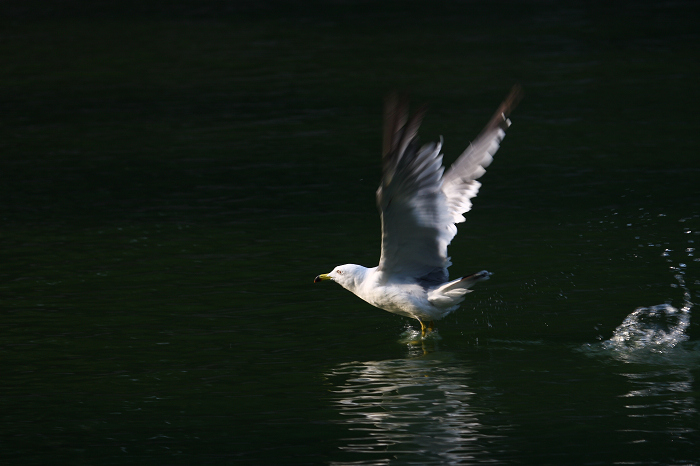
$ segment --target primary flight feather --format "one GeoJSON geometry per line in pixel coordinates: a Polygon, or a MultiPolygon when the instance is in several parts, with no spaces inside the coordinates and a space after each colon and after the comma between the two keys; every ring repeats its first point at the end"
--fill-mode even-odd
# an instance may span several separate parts
{"type": "Polygon", "coordinates": [[[420,323],[423,334],[432,329],[434,320],[438,320],[457,309],[474,283],[489,278],[490,272],[484,271],[450,281],[448,271],[451,262],[446,249],[458,231],[456,224],[465,221],[463,214],[471,209],[471,199],[476,196],[481,185],[477,180],[491,162],[510,124],[508,116],[521,98],[520,88],[515,86],[484,129],[446,172],[442,164],[442,141],[419,146],[417,133],[426,112],[423,107],[410,117],[406,100],[392,94],[385,102],[382,179],[376,195],[381,218],[382,232],[381,255],[378,266],[371,268],[350,264],[337,266],[330,273],[317,276],[314,281],[333,280],[370,304],[393,313],[417,319],[420,323]]]}

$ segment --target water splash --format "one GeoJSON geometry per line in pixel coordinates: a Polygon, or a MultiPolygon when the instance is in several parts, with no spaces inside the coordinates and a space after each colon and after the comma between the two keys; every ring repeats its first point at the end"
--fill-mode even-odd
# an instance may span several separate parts
{"type": "Polygon", "coordinates": [[[687,329],[690,325],[690,306],[684,306],[679,310],[669,304],[663,304],[654,306],[638,308],[626,317],[622,324],[616,328],[611,339],[602,342],[602,348],[613,352],[616,358],[629,362],[646,356],[650,353],[666,354],[680,343],[688,340],[687,329]]]}
{"type": "Polygon", "coordinates": [[[436,342],[442,339],[437,329],[435,329],[423,335],[421,331],[415,329],[411,326],[407,324],[405,327],[405,331],[400,334],[398,342],[401,344],[407,344],[409,347],[419,345],[425,342],[436,342]]]}
{"type": "Polygon", "coordinates": [[[691,292],[686,284],[686,280],[693,285],[700,284],[691,269],[696,262],[694,239],[685,239],[680,243],[687,243],[680,248],[678,242],[646,242],[649,248],[662,248],[660,255],[667,264],[674,279],[669,285],[676,295],[681,292],[681,300],[672,301],[648,307],[640,307],[631,312],[614,331],[610,339],[594,344],[586,344],[579,348],[582,353],[604,360],[623,363],[618,374],[627,381],[619,395],[621,413],[625,413],[628,419],[617,432],[621,441],[630,445],[645,445],[652,451],[657,449],[656,445],[673,444],[674,448],[696,450],[698,417],[696,372],[700,361],[700,341],[692,341],[689,334],[693,304],[691,292]]]}
{"type": "MultiPolygon", "coordinates": [[[[596,345],[586,345],[585,350],[592,353],[606,353],[623,362],[670,364],[683,364],[700,359],[700,353],[694,349],[699,345],[685,344],[689,339],[687,332],[691,322],[691,310],[693,306],[691,299],[691,293],[685,282],[686,263],[680,263],[670,267],[676,281],[671,287],[682,289],[683,301],[681,307],[677,308],[668,303],[647,307],[639,307],[627,316],[619,327],[615,329],[611,338],[596,345]]],[[[661,257],[669,257],[671,250],[666,248],[661,257]]]]}

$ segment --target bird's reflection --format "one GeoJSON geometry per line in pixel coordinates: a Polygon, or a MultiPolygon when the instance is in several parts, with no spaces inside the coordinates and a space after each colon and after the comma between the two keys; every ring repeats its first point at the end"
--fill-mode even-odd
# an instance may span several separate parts
{"type": "MultiPolygon", "coordinates": [[[[348,427],[349,435],[341,440],[340,448],[353,464],[373,463],[378,465],[405,454],[421,464],[446,464],[468,462],[489,457],[489,446],[504,433],[495,426],[484,426],[479,418],[493,412],[477,401],[480,397],[469,387],[475,373],[469,366],[446,353],[433,352],[421,357],[380,361],[354,362],[341,364],[326,374],[331,385],[332,403],[341,416],[339,422],[348,427]]],[[[422,354],[423,348],[419,346],[413,350],[422,354]]]]}

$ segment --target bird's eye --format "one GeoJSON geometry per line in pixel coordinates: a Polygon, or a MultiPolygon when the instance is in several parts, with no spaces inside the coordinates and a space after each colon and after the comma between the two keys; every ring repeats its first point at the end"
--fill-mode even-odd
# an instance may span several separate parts
{"type": "Polygon", "coordinates": [[[337,270],[337,272],[340,276],[343,272],[342,270],[337,270]]]}

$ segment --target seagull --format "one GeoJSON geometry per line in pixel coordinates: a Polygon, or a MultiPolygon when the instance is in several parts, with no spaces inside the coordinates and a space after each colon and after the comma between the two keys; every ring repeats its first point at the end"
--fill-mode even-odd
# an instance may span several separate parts
{"type": "Polygon", "coordinates": [[[406,99],[393,93],[385,100],[382,169],[382,178],[376,196],[382,227],[381,255],[378,266],[370,268],[354,264],[339,265],[329,273],[316,276],[314,283],[329,280],[334,281],[371,305],[389,312],[419,320],[423,337],[434,330],[434,322],[443,318],[458,308],[473,285],[490,277],[491,273],[485,270],[453,280],[449,280],[448,267],[452,264],[446,250],[457,232],[457,224],[465,221],[463,214],[471,210],[471,199],[476,196],[481,185],[477,179],[484,174],[511,123],[508,117],[523,95],[516,84],[483,130],[446,172],[442,164],[442,140],[419,146],[417,132],[426,112],[425,105],[410,117],[406,99]]]}

